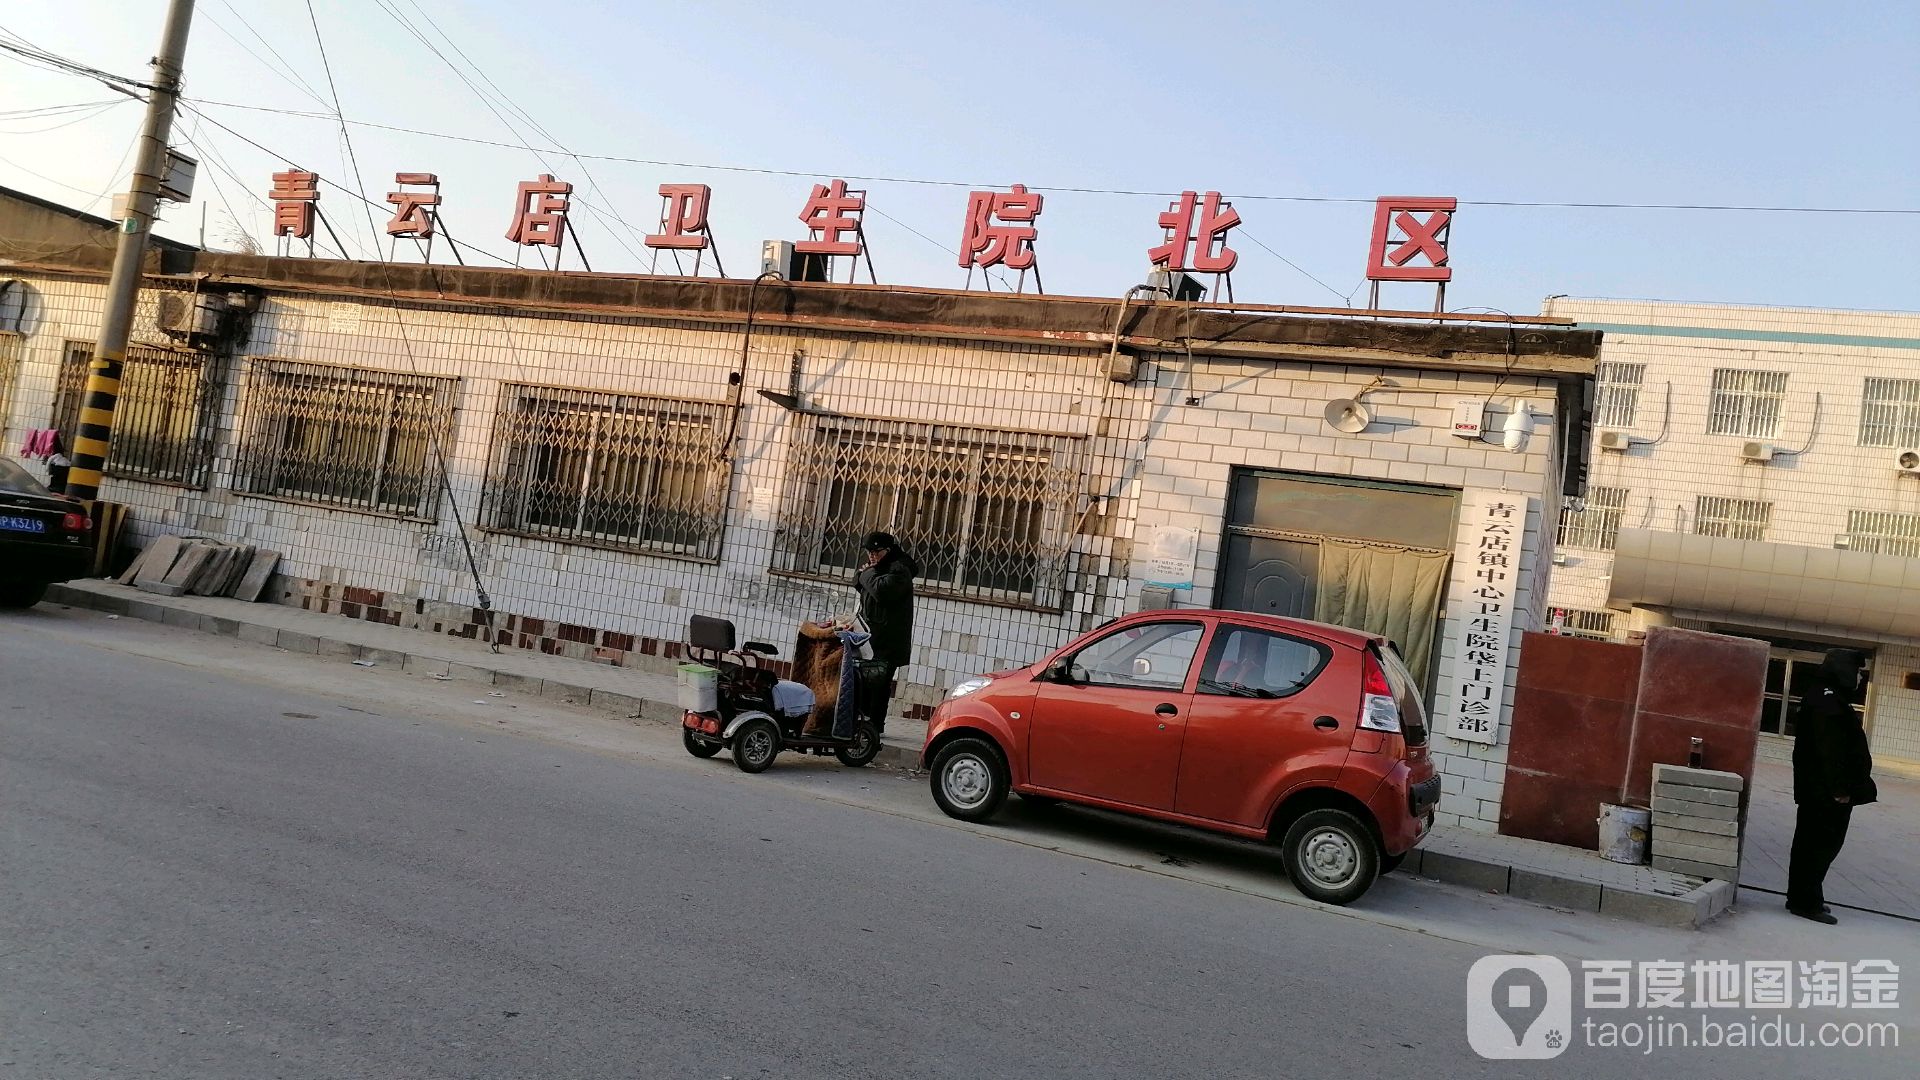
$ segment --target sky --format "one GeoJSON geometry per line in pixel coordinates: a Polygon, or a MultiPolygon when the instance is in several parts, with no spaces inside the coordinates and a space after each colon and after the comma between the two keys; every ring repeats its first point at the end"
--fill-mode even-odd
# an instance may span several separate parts
{"type": "MultiPolygon", "coordinates": [[[[199,0],[185,67],[188,101],[173,140],[202,159],[194,203],[168,206],[161,234],[230,249],[241,229],[273,250],[266,196],[273,171],[299,164],[381,203],[372,224],[350,194],[327,188],[319,205],[346,248],[371,255],[396,171],[437,172],[447,233],[510,262],[515,185],[547,171],[576,185],[573,223],[595,271],[648,271],[661,183],[711,184],[713,233],[730,276],[755,274],[761,240],[805,238],[798,215],[814,181],[868,175],[868,246],[881,283],[960,288],[967,279],[956,258],[968,190],[1023,183],[1046,194],[1036,250],[1048,292],[1111,297],[1144,280],[1169,192],[1220,190],[1241,214],[1233,295],[1242,302],[1365,307],[1364,271],[1375,196],[1456,196],[1448,308],[1533,313],[1552,294],[1894,310],[1920,309],[1920,5],[1905,3],[1366,4],[1053,2],[995,3],[591,3],[580,0],[313,0],[233,0],[199,0]],[[1714,204],[1899,209],[1902,215],[1490,206],[1492,202],[1714,204]],[[345,141],[332,113],[348,118],[502,143],[492,146],[349,125],[345,141]]],[[[28,67],[0,52],[0,184],[103,214],[126,183],[142,106],[130,101],[56,115],[23,110],[120,98],[96,82],[28,67]]],[[[161,30],[164,0],[11,0],[0,8],[0,30],[91,66],[144,79],[161,30]]],[[[1431,286],[1386,285],[1383,307],[1430,308],[1431,286]]]]}

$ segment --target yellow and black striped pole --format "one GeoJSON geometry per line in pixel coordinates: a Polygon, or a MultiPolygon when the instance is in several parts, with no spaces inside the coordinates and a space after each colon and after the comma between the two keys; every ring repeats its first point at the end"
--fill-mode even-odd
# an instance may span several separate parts
{"type": "Polygon", "coordinates": [[[66,494],[85,501],[96,500],[111,438],[123,364],[142,275],[142,265],[168,163],[168,145],[194,0],[171,0],[159,51],[152,61],[152,80],[125,217],[119,222],[120,230],[105,308],[74,440],[66,494]]]}

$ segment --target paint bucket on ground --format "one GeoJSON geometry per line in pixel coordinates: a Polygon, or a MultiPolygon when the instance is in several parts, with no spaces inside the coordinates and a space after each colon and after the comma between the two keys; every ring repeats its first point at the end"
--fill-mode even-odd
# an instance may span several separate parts
{"type": "Polygon", "coordinates": [[[1650,810],[1646,808],[1602,803],[1598,820],[1599,836],[1598,846],[1601,857],[1619,863],[1639,865],[1647,863],[1650,832],[1650,810]]]}

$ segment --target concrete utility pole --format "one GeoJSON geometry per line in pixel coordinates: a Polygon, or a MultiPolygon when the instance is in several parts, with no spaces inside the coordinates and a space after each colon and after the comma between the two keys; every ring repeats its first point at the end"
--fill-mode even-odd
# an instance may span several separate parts
{"type": "Polygon", "coordinates": [[[96,500],[110,441],[124,360],[139,290],[148,237],[155,220],[162,182],[168,170],[168,146],[194,0],[171,0],[158,54],[151,60],[152,81],[125,218],[121,223],[103,318],[73,443],[73,458],[66,493],[81,500],[96,500]]]}

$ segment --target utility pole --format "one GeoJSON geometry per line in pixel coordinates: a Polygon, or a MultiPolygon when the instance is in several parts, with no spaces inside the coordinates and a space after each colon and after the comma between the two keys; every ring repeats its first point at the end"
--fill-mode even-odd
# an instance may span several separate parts
{"type": "Polygon", "coordinates": [[[170,133],[193,10],[193,0],[171,0],[158,53],[151,61],[152,80],[125,217],[121,222],[104,313],[73,442],[73,458],[67,488],[68,495],[83,500],[96,500],[110,441],[125,355],[139,291],[148,237],[155,220],[162,182],[167,172],[170,133]]]}

